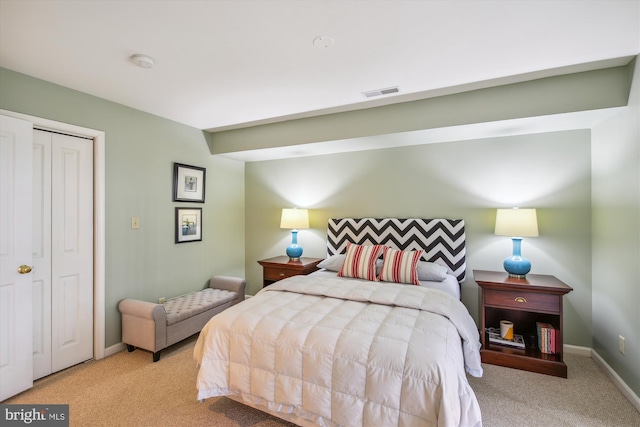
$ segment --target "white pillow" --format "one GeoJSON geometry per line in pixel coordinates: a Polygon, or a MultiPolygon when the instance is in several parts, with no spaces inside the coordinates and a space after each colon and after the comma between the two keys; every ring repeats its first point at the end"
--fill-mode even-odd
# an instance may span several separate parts
{"type": "Polygon", "coordinates": [[[422,281],[434,281],[441,282],[445,280],[448,272],[448,268],[439,264],[431,262],[419,261],[417,267],[418,279],[422,281]]]}
{"type": "Polygon", "coordinates": [[[331,256],[324,260],[320,262],[317,266],[324,269],[337,272],[340,271],[346,257],[346,254],[335,255],[331,256]]]}

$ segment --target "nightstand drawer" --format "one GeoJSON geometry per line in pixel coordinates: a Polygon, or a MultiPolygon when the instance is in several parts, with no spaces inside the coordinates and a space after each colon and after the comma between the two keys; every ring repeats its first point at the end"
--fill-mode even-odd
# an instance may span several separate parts
{"type": "Polygon", "coordinates": [[[315,271],[318,270],[317,264],[324,260],[321,258],[316,258],[302,257],[297,260],[292,260],[288,257],[282,256],[259,260],[258,262],[263,268],[263,286],[267,286],[280,280],[297,275],[306,275],[315,271]]]}
{"type": "Polygon", "coordinates": [[[275,281],[301,274],[299,271],[287,269],[269,268],[265,268],[263,274],[265,280],[273,280],[275,281]]]}
{"type": "Polygon", "coordinates": [[[559,297],[554,295],[530,292],[493,290],[485,290],[484,301],[485,305],[496,306],[515,309],[532,311],[533,310],[551,313],[559,313],[561,301],[559,297]]]}

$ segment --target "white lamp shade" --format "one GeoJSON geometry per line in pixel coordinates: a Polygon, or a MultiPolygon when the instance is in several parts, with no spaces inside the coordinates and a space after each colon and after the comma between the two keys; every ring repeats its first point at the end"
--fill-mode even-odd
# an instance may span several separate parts
{"type": "Polygon", "coordinates": [[[294,208],[292,209],[283,209],[282,212],[280,228],[289,229],[305,229],[309,228],[308,209],[298,209],[294,208]]]}
{"type": "Polygon", "coordinates": [[[524,209],[514,208],[512,209],[497,209],[497,212],[495,228],[495,234],[497,235],[513,237],[538,237],[538,231],[536,209],[524,209]]]}

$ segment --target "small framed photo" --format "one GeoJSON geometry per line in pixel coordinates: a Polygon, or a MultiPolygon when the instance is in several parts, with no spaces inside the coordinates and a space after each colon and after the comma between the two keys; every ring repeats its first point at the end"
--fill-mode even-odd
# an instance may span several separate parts
{"type": "Polygon", "coordinates": [[[177,201],[205,203],[205,187],[206,169],[201,167],[191,166],[174,162],[173,201],[177,201]]]}
{"type": "Polygon", "coordinates": [[[176,226],[175,235],[175,243],[181,243],[198,241],[202,241],[202,208],[175,208],[175,215],[176,219],[175,228],[176,226]]]}

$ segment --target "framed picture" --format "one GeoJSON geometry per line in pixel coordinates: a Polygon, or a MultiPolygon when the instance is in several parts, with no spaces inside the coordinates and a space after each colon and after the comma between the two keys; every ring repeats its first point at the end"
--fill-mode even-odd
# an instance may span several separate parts
{"type": "Polygon", "coordinates": [[[173,201],[180,201],[201,203],[205,203],[205,187],[206,169],[204,168],[177,163],[174,164],[173,201]]]}
{"type": "Polygon", "coordinates": [[[175,224],[175,243],[181,243],[198,241],[202,241],[202,208],[175,208],[175,215],[176,219],[175,224]]]}

